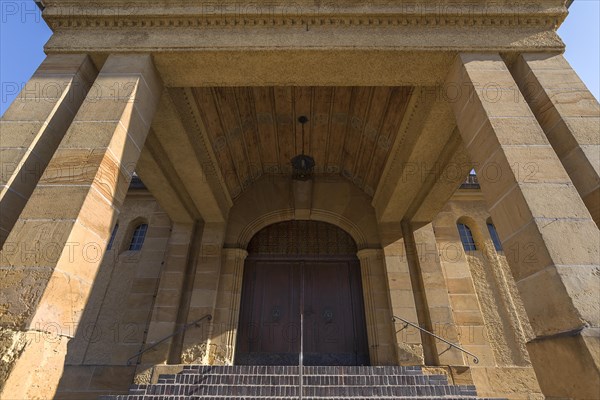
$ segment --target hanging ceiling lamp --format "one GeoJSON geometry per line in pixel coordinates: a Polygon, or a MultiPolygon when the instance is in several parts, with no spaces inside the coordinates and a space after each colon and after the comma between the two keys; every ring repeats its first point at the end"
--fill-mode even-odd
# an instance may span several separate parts
{"type": "Polygon", "coordinates": [[[302,153],[292,158],[291,162],[293,170],[293,179],[298,180],[306,181],[312,178],[315,165],[314,159],[310,156],[304,154],[304,125],[308,122],[308,118],[305,116],[299,116],[298,121],[302,127],[302,153]]]}

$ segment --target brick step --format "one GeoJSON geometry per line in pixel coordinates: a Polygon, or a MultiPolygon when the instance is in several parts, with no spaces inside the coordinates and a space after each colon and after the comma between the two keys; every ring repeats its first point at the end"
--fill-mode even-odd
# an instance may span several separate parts
{"type": "MultiPolygon", "coordinates": [[[[381,375],[304,375],[302,381],[304,385],[325,385],[329,386],[342,385],[353,386],[358,385],[369,386],[408,385],[406,386],[431,384],[438,385],[448,385],[448,381],[446,375],[391,375],[387,376],[381,375]]],[[[231,385],[298,385],[300,380],[298,375],[239,375],[233,374],[187,375],[180,374],[176,375],[160,375],[158,378],[158,383],[180,384],[231,385]]]]}
{"type": "MultiPolygon", "coordinates": [[[[363,366],[304,366],[302,372],[306,375],[422,375],[422,370],[420,366],[379,366],[375,367],[363,366]]],[[[181,375],[196,374],[232,374],[255,375],[298,375],[299,371],[299,366],[208,366],[186,365],[180,373],[181,375]]]]}
{"type": "MultiPolygon", "coordinates": [[[[303,396],[348,398],[352,398],[364,396],[369,397],[394,397],[411,396],[415,397],[446,396],[476,396],[475,386],[428,385],[406,386],[316,386],[304,386],[302,390],[303,396]]],[[[250,396],[273,397],[298,397],[300,390],[299,386],[222,385],[199,385],[168,384],[164,385],[152,385],[146,388],[132,389],[129,395],[163,395],[169,397],[173,395],[196,396],[237,396],[246,397],[250,396]]]]}
{"type": "MultiPolygon", "coordinates": [[[[133,385],[128,395],[102,396],[101,400],[190,400],[231,399],[258,400],[295,399],[299,398],[299,366],[209,366],[185,365],[178,374],[162,374],[158,376],[158,383],[147,385],[133,385]]],[[[424,375],[420,366],[406,367],[393,366],[377,367],[364,367],[303,367],[303,399],[314,400],[405,399],[477,399],[475,386],[449,385],[446,375],[424,375]]]]}
{"type": "MultiPolygon", "coordinates": [[[[219,400],[226,399],[255,400],[290,400],[290,397],[283,396],[277,397],[258,397],[236,396],[226,395],[224,396],[172,396],[168,397],[168,400],[219,400]]],[[[400,400],[415,400],[415,396],[370,397],[317,397],[303,396],[303,400],[387,400],[391,399],[400,400]]],[[[147,396],[129,397],[125,395],[119,395],[117,396],[100,396],[98,400],[166,400],[166,397],[158,396],[147,396]]],[[[419,399],[433,399],[456,400],[505,400],[501,399],[482,398],[471,396],[431,396],[429,397],[419,397],[419,399]]]]}

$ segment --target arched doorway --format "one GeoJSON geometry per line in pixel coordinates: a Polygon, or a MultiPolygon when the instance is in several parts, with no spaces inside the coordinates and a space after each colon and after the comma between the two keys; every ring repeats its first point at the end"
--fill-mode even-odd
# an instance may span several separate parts
{"type": "Polygon", "coordinates": [[[248,256],[245,262],[235,363],[242,365],[297,365],[302,341],[304,365],[369,365],[369,359],[359,260],[356,255],[356,244],[348,234],[336,226],[318,221],[289,221],[271,225],[258,232],[248,244],[248,256]]]}

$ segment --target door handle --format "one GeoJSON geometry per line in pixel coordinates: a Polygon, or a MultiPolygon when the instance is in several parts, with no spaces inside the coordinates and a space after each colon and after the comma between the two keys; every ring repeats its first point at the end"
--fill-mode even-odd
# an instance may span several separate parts
{"type": "Polygon", "coordinates": [[[272,308],[271,314],[272,320],[273,322],[277,322],[280,320],[281,316],[281,311],[279,306],[276,306],[272,308]]]}
{"type": "Polygon", "coordinates": [[[330,309],[328,308],[324,309],[324,310],[322,315],[326,323],[331,323],[333,319],[333,311],[330,309]]]}

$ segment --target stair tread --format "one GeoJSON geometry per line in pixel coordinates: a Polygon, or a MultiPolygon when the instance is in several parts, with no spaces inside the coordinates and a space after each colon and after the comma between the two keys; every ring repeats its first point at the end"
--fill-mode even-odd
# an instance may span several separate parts
{"type": "MultiPolygon", "coordinates": [[[[195,366],[185,366],[178,374],[160,374],[156,384],[140,385],[132,385],[128,395],[102,396],[100,400],[206,400],[215,399],[273,400],[298,398],[299,389],[299,367],[287,366],[195,366]]],[[[439,374],[425,375],[420,366],[400,367],[396,366],[372,367],[359,366],[345,367],[304,367],[302,397],[307,400],[321,400],[400,399],[460,399],[485,400],[477,397],[475,385],[453,385],[449,383],[447,376],[439,374]]]]}

